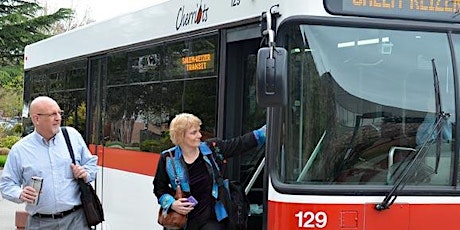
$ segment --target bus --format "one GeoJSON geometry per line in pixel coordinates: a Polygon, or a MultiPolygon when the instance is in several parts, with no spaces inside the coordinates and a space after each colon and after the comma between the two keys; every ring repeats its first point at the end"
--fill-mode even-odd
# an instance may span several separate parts
{"type": "Polygon", "coordinates": [[[152,186],[160,151],[171,146],[168,135],[168,123],[174,115],[184,111],[194,113],[203,120],[203,137],[232,138],[267,123],[267,145],[228,161],[225,176],[243,182],[250,201],[249,229],[401,230],[458,229],[457,213],[460,209],[459,166],[459,146],[456,140],[456,114],[459,95],[460,1],[386,0],[230,0],[226,1],[192,0],[168,0],[138,11],[76,29],[27,46],[25,50],[24,99],[23,119],[25,135],[33,129],[29,119],[28,106],[35,96],[46,95],[55,98],[64,111],[63,124],[77,128],[86,140],[93,154],[99,157],[99,170],[94,185],[102,201],[106,218],[100,229],[162,229],[156,220],[159,208],[152,186]]]}

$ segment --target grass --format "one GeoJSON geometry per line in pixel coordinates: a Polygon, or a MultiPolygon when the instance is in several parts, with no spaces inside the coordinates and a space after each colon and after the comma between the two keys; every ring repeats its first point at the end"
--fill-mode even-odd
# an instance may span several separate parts
{"type": "Polygon", "coordinates": [[[0,168],[4,168],[3,167],[6,161],[7,155],[0,155],[0,168]]]}

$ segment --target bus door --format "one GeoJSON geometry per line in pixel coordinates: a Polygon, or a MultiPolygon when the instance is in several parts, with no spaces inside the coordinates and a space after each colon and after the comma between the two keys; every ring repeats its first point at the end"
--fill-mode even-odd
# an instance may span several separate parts
{"type": "MultiPolygon", "coordinates": [[[[255,82],[257,55],[261,40],[260,33],[260,28],[258,24],[226,30],[222,32],[223,41],[227,41],[222,46],[224,50],[221,58],[224,58],[225,71],[221,71],[220,74],[225,73],[220,77],[221,85],[225,85],[225,90],[220,90],[220,104],[226,105],[222,108],[219,108],[219,117],[223,118],[218,120],[223,121],[218,130],[224,130],[219,135],[225,138],[234,137],[248,132],[264,125],[266,120],[265,109],[258,106],[256,101],[255,82]]],[[[226,174],[229,178],[240,181],[247,189],[248,197],[251,204],[251,211],[248,223],[248,229],[261,229],[262,223],[264,193],[263,192],[263,177],[264,154],[265,146],[261,146],[240,156],[230,159],[226,169],[226,174]]]]}
{"type": "MultiPolygon", "coordinates": [[[[87,119],[86,130],[88,130],[85,137],[93,154],[98,154],[98,165],[102,167],[104,166],[104,136],[105,136],[102,124],[104,124],[103,117],[103,109],[104,93],[103,81],[106,75],[107,62],[106,56],[97,56],[99,57],[90,58],[88,64],[89,68],[88,72],[89,76],[89,81],[87,95],[87,106],[86,115],[87,119]]],[[[103,170],[100,170],[97,175],[96,184],[96,190],[102,202],[103,200],[103,179],[104,174],[103,170]]]]}

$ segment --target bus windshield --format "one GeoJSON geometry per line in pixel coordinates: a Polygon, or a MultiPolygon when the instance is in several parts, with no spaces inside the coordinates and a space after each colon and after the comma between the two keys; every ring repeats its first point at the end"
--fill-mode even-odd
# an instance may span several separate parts
{"type": "MultiPolygon", "coordinates": [[[[453,68],[448,33],[361,28],[315,25],[293,24],[283,31],[284,44],[289,54],[288,85],[289,89],[288,102],[285,111],[283,146],[277,165],[277,171],[282,182],[290,184],[391,185],[400,177],[406,167],[412,160],[417,160],[416,168],[406,183],[414,186],[423,185],[449,186],[455,185],[453,144],[455,120],[453,68]],[[440,116],[437,106],[441,106],[442,112],[449,114],[443,127],[434,129],[435,123],[440,116]],[[415,159],[416,152],[425,144],[428,152],[420,159],[415,159]],[[435,78],[439,80],[439,93],[434,86],[435,78]],[[436,94],[440,96],[440,103],[435,100],[436,94]]],[[[453,42],[460,43],[454,35],[453,42]]]]}

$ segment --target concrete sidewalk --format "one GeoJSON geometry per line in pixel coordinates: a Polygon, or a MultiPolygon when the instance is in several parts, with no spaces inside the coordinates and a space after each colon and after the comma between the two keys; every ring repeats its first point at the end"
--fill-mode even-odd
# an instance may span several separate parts
{"type": "MultiPolygon", "coordinates": [[[[15,212],[18,210],[24,210],[25,205],[23,204],[18,204],[14,203],[2,198],[0,193],[0,230],[14,230],[16,229],[15,222],[15,212]]],[[[2,171],[0,168],[0,176],[1,178],[2,171]]]]}

